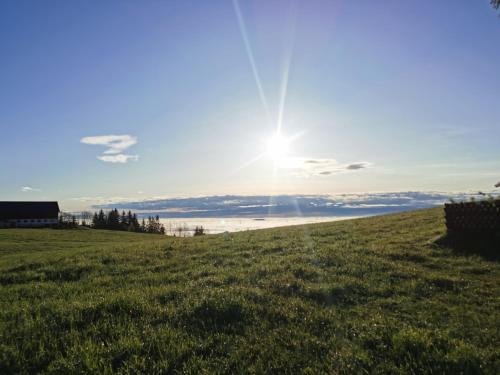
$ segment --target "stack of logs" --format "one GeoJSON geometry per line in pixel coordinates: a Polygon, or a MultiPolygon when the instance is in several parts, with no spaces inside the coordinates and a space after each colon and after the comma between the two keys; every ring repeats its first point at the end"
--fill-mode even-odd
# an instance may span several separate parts
{"type": "Polygon", "coordinates": [[[487,200],[475,202],[465,202],[445,204],[445,211],[446,225],[449,233],[460,234],[496,234],[500,233],[500,199],[494,200],[487,200]]]}

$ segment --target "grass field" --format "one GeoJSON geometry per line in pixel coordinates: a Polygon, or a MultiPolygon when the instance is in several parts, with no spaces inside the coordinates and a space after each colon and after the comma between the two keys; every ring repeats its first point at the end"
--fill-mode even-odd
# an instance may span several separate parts
{"type": "Polygon", "coordinates": [[[433,242],[445,232],[441,208],[372,218],[182,239],[161,236],[91,230],[0,230],[0,373],[173,373],[235,373],[342,374],[363,373],[496,374],[500,368],[500,263],[477,256],[464,256],[433,242]]]}

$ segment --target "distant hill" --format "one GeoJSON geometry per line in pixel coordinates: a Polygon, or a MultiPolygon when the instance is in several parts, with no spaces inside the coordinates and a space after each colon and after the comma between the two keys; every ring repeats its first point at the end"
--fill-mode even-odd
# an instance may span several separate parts
{"type": "Polygon", "coordinates": [[[500,264],[477,255],[463,256],[435,242],[445,233],[442,209],[437,208],[355,220],[188,238],[175,238],[132,233],[92,230],[8,229],[0,231],[0,373],[213,373],[238,374],[407,373],[494,374],[500,366],[498,339],[500,324],[500,264]]]}

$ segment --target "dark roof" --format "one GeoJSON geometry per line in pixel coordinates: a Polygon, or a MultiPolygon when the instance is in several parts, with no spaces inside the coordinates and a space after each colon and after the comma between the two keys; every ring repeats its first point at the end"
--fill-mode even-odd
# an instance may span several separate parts
{"type": "Polygon", "coordinates": [[[0,201],[0,220],[13,219],[33,219],[54,218],[58,218],[59,209],[58,202],[28,202],[0,201]]]}

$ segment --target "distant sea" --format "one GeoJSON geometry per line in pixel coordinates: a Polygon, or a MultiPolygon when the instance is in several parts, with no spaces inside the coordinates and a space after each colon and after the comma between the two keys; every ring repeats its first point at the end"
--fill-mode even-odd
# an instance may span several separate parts
{"type": "Polygon", "coordinates": [[[174,219],[168,218],[161,218],[160,221],[165,227],[168,235],[187,236],[191,236],[196,226],[202,226],[207,234],[214,234],[228,232],[234,232],[268,228],[295,225],[336,221],[355,218],[357,217],[335,216],[324,216],[320,217],[281,217],[259,218],[178,218],[174,219]]]}

